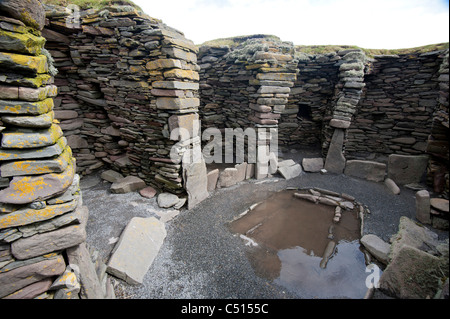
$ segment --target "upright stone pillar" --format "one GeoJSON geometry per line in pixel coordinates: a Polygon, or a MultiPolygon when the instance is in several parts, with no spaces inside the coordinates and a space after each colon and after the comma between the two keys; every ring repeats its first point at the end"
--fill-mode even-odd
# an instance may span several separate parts
{"type": "MultiPolygon", "coordinates": [[[[65,299],[80,298],[104,298],[97,275],[89,276],[82,265],[68,260],[67,249],[77,247],[85,242],[88,211],[82,204],[81,192],[79,188],[79,177],[75,172],[75,160],[59,125],[54,119],[53,99],[57,94],[57,88],[53,84],[53,74],[50,55],[44,48],[45,39],[40,35],[45,21],[45,12],[38,0],[5,0],[0,2],[0,173],[0,298],[61,298],[65,299]],[[82,290],[85,278],[89,278],[89,286],[97,289],[82,290]],[[65,279],[57,278],[64,274],[65,279]],[[67,259],[71,265],[65,265],[67,259]]],[[[92,263],[89,257],[86,262],[92,263]]]]}
{"type": "Polygon", "coordinates": [[[362,89],[365,87],[364,78],[365,61],[366,57],[363,51],[358,50],[349,52],[343,56],[339,69],[339,83],[335,86],[338,92],[336,95],[336,103],[333,109],[332,118],[330,121],[329,126],[334,129],[329,147],[325,164],[325,169],[330,172],[339,174],[343,173],[345,166],[344,146],[345,130],[350,127],[353,114],[355,113],[362,93],[362,89]]]}
{"type": "Polygon", "coordinates": [[[264,40],[263,47],[264,51],[256,51],[250,59],[254,64],[247,66],[256,70],[255,79],[249,82],[258,87],[255,98],[256,103],[249,103],[253,113],[248,117],[258,131],[257,137],[257,159],[255,173],[257,179],[264,178],[269,174],[275,173],[277,169],[278,147],[278,121],[288,102],[291,86],[292,88],[297,77],[297,64],[293,62],[293,48],[292,44],[264,40]],[[276,149],[272,149],[274,145],[276,145],[276,149]]]}

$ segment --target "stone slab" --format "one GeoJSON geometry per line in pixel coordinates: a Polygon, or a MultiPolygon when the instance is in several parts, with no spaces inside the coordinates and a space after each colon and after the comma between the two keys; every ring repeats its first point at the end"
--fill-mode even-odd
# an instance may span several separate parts
{"type": "Polygon", "coordinates": [[[345,166],[346,161],[342,151],[343,147],[344,137],[344,129],[335,129],[333,135],[328,151],[326,159],[324,168],[329,172],[339,174],[343,173],[345,166]]]}
{"type": "Polygon", "coordinates": [[[81,285],[81,297],[89,299],[103,299],[104,297],[103,291],[97,275],[95,267],[91,260],[91,256],[87,248],[86,244],[84,242],[80,244],[66,249],[69,264],[73,269],[76,264],[79,273],[81,285]]]}
{"type": "Polygon", "coordinates": [[[141,179],[135,176],[128,176],[112,184],[110,189],[112,193],[118,194],[122,194],[137,191],[142,189],[146,187],[146,186],[145,182],[141,179]]]}
{"type": "Polygon", "coordinates": [[[38,115],[42,114],[47,113],[53,109],[54,105],[52,98],[48,98],[44,100],[36,102],[20,101],[0,100],[0,114],[21,115],[21,114],[28,115],[38,115]]]}
{"type": "Polygon", "coordinates": [[[50,157],[59,156],[67,146],[67,140],[65,137],[61,137],[55,144],[50,146],[34,149],[4,149],[0,148],[0,161],[11,160],[37,159],[42,158],[46,158],[50,157]]]}
{"type": "Polygon", "coordinates": [[[386,265],[389,263],[390,244],[387,243],[377,236],[373,234],[368,234],[363,236],[360,240],[362,244],[375,258],[381,262],[386,265]]]}
{"type": "Polygon", "coordinates": [[[304,171],[307,172],[320,172],[322,168],[323,170],[324,165],[324,161],[323,158],[304,158],[302,161],[302,166],[304,171]]]}
{"type": "Polygon", "coordinates": [[[4,116],[1,118],[4,123],[21,127],[30,128],[34,128],[39,129],[48,128],[52,126],[54,118],[54,112],[52,111],[50,112],[36,116],[4,116]]]}
{"type": "Polygon", "coordinates": [[[36,175],[52,173],[62,173],[67,167],[69,163],[72,159],[72,152],[70,148],[71,147],[67,147],[62,154],[56,158],[52,159],[33,160],[29,160],[8,162],[0,166],[1,177],[7,177],[29,175],[36,175]]]}
{"type": "Polygon", "coordinates": [[[11,204],[26,204],[38,200],[45,200],[63,193],[69,188],[73,181],[75,173],[75,164],[72,160],[65,171],[59,174],[55,173],[36,176],[22,176],[24,177],[17,176],[12,179],[8,188],[6,188],[0,191],[0,202],[11,204]]]}
{"type": "Polygon", "coordinates": [[[345,175],[351,176],[371,181],[380,182],[384,181],[385,176],[386,172],[386,164],[372,161],[356,160],[348,160],[346,164],[344,172],[345,175]]]}
{"type": "Polygon", "coordinates": [[[47,278],[57,276],[61,274],[65,271],[66,266],[64,259],[61,255],[57,255],[56,257],[26,265],[22,267],[19,267],[4,273],[0,273],[0,298],[4,297],[29,285],[47,278]]]}
{"type": "Polygon", "coordinates": [[[166,231],[164,223],[153,217],[147,218],[134,217],[127,225],[113,251],[110,259],[107,264],[107,272],[112,275],[124,280],[130,284],[139,284],[143,282],[144,277],[157,255],[161,247],[166,236],[166,231]]]}
{"type": "Polygon", "coordinates": [[[78,245],[86,241],[86,226],[88,218],[88,210],[85,206],[78,209],[82,215],[81,224],[64,227],[53,231],[39,234],[26,238],[21,238],[15,241],[11,245],[11,250],[13,255],[16,259],[23,260],[47,254],[52,252],[61,250],[78,245]]]}
{"type": "Polygon", "coordinates": [[[207,190],[208,184],[207,171],[206,164],[204,160],[202,155],[200,162],[195,162],[190,163],[183,159],[183,173],[184,187],[188,195],[188,209],[192,209],[209,196],[208,189],[207,190]]]}
{"type": "Polygon", "coordinates": [[[22,129],[15,129],[9,132],[4,132],[3,134],[1,146],[4,148],[16,148],[20,149],[29,148],[35,148],[49,146],[54,144],[64,135],[61,129],[58,125],[54,124],[50,128],[42,130],[37,130],[33,132],[29,132],[22,129]]]}
{"type": "Polygon", "coordinates": [[[302,169],[300,164],[296,164],[292,166],[286,166],[280,167],[278,168],[278,172],[287,180],[294,178],[298,176],[302,173],[302,169]]]}
{"type": "Polygon", "coordinates": [[[403,185],[421,182],[426,172],[428,161],[428,156],[424,155],[420,155],[416,156],[412,155],[403,155],[391,154],[388,159],[388,177],[395,181],[398,185],[403,185]]]}
{"type": "Polygon", "coordinates": [[[422,299],[433,298],[437,292],[439,275],[438,268],[443,266],[438,258],[414,247],[407,246],[403,246],[383,272],[380,278],[380,289],[385,293],[390,296],[402,299],[422,299]]]}
{"type": "Polygon", "coordinates": [[[0,11],[6,12],[13,18],[17,19],[21,21],[28,26],[29,26],[38,30],[42,30],[44,28],[46,15],[43,7],[38,0],[3,0],[0,3],[0,11]]]}

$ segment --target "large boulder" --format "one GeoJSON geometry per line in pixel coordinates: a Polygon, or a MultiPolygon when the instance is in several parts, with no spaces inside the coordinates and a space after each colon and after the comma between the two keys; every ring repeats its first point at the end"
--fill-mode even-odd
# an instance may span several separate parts
{"type": "Polygon", "coordinates": [[[388,163],[388,177],[393,180],[399,185],[403,185],[421,182],[426,172],[428,161],[428,156],[424,155],[415,156],[411,155],[401,155],[393,154],[389,156],[388,163]]]}
{"type": "Polygon", "coordinates": [[[11,17],[19,20],[31,27],[41,30],[45,27],[45,11],[41,3],[37,0],[2,0],[0,3],[0,15],[7,15],[11,17]]]}

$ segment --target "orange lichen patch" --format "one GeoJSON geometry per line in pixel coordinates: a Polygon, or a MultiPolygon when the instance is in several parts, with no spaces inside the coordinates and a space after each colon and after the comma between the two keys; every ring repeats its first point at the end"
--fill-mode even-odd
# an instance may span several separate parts
{"type": "Polygon", "coordinates": [[[12,204],[26,204],[38,200],[44,200],[63,193],[72,184],[75,172],[75,160],[71,158],[66,170],[59,174],[54,173],[37,176],[14,177],[10,183],[9,187],[0,191],[0,202],[12,204]]]}
{"type": "Polygon", "coordinates": [[[21,127],[27,127],[39,129],[48,128],[52,125],[54,118],[54,111],[49,112],[41,115],[33,116],[12,116],[10,115],[2,116],[1,120],[6,124],[15,125],[21,127]]]}
{"type": "Polygon", "coordinates": [[[23,132],[19,129],[13,132],[3,133],[3,137],[1,146],[5,148],[17,148],[21,149],[26,148],[33,148],[47,146],[55,144],[58,139],[63,136],[63,132],[59,126],[53,123],[50,128],[46,130],[40,130],[36,132],[28,133],[23,132]]]}
{"type": "Polygon", "coordinates": [[[0,114],[10,114],[17,115],[24,114],[35,115],[39,115],[47,113],[51,111],[54,107],[54,103],[52,98],[48,98],[44,100],[36,102],[14,101],[4,100],[0,100],[0,114]]]}
{"type": "Polygon", "coordinates": [[[33,223],[42,221],[47,220],[52,218],[74,210],[78,204],[78,200],[72,201],[61,204],[51,205],[39,210],[31,209],[23,209],[15,211],[15,212],[3,215],[0,215],[0,229],[27,225],[33,223]]]}
{"type": "Polygon", "coordinates": [[[37,149],[4,149],[0,148],[0,161],[12,160],[27,159],[31,159],[52,157],[61,154],[67,145],[67,141],[65,137],[61,137],[55,144],[50,146],[44,147],[37,149]]]}
{"type": "Polygon", "coordinates": [[[0,52],[0,67],[10,69],[25,71],[29,71],[33,72],[37,74],[43,74],[48,72],[48,68],[47,57],[43,55],[35,56],[24,55],[12,53],[0,52]]]}
{"type": "Polygon", "coordinates": [[[71,160],[72,156],[72,152],[69,146],[67,146],[64,151],[61,155],[54,159],[38,160],[30,160],[10,162],[5,164],[1,165],[0,169],[2,177],[20,176],[27,175],[36,175],[52,173],[61,173],[67,168],[68,164],[71,160]]]}

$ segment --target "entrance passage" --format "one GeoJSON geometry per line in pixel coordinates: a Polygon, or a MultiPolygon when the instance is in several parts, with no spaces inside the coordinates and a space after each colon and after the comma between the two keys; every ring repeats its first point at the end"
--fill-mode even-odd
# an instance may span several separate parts
{"type": "Polygon", "coordinates": [[[313,203],[293,196],[300,191],[285,190],[274,194],[263,202],[257,205],[247,213],[229,224],[230,230],[234,233],[238,234],[251,246],[246,253],[256,273],[260,276],[273,281],[302,298],[363,298],[367,290],[365,280],[367,276],[364,255],[360,248],[360,222],[356,208],[341,210],[339,221],[337,223],[335,206],[313,203]]]}

